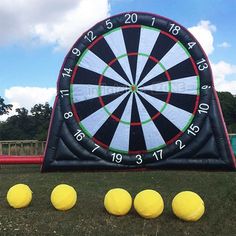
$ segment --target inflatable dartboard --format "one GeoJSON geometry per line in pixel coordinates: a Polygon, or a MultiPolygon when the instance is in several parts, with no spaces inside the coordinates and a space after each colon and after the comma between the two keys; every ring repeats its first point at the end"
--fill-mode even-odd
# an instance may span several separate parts
{"type": "Polygon", "coordinates": [[[203,50],[195,38],[180,24],[157,15],[142,13],[128,12],[101,21],[82,35],[77,41],[67,55],[60,72],[58,82],[58,92],[55,102],[42,170],[89,169],[159,168],[196,168],[231,169],[235,167],[235,161],[225,127],[218,100],[213,84],[212,75],[209,62],[203,50]]]}

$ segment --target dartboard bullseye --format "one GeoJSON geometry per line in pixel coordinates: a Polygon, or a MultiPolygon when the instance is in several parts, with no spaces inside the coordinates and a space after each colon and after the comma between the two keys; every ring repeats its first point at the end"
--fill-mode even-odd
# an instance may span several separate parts
{"type": "Polygon", "coordinates": [[[206,56],[198,42],[184,27],[173,21],[156,15],[142,13],[130,12],[111,17],[97,24],[82,35],[74,45],[66,57],[60,73],[58,82],[59,108],[63,123],[62,128],[68,135],[60,134],[60,147],[68,147],[70,154],[64,154],[74,160],[81,158],[87,161],[92,160],[107,162],[101,165],[118,165],[132,167],[150,165],[155,167],[156,163],[170,160],[181,152],[185,158],[191,147],[194,152],[202,146],[212,134],[209,123],[209,115],[213,88],[210,65],[206,56]],[[203,129],[209,129],[208,135],[201,135],[203,129]]]}

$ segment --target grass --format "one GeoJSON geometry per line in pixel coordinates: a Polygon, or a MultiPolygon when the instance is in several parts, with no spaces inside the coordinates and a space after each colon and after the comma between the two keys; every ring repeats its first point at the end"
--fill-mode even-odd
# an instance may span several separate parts
{"type": "Polygon", "coordinates": [[[159,171],[137,172],[77,172],[55,173],[47,173],[41,174],[38,166],[2,166],[0,170],[0,229],[1,235],[113,235],[144,235],[179,236],[189,235],[193,236],[210,235],[219,236],[223,235],[232,236],[236,235],[236,172],[208,172],[186,171],[159,171]],[[103,204],[103,200],[104,196],[108,190],[116,187],[121,187],[127,189],[133,197],[141,190],[151,188],[160,192],[165,202],[165,208],[163,214],[158,218],[151,220],[145,220],[138,216],[133,208],[129,214],[123,217],[117,217],[109,215],[104,209],[103,204]],[[206,209],[206,213],[198,222],[194,223],[184,222],[174,217],[171,211],[171,202],[174,196],[179,192],[184,190],[191,190],[199,193],[205,202],[206,209]],[[75,207],[67,212],[61,212],[54,210],[50,203],[50,194],[53,187],[60,183],[67,183],[73,186],[77,190],[78,196],[78,201],[75,207]],[[17,183],[25,183],[29,185],[33,191],[33,200],[31,204],[28,208],[15,210],[10,208],[5,200],[7,191],[10,187],[17,183]]]}

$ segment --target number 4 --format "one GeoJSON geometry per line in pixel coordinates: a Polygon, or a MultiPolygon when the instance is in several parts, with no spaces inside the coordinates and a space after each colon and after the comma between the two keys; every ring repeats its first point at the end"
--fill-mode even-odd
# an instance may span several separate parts
{"type": "Polygon", "coordinates": [[[196,42],[189,42],[188,44],[188,48],[189,50],[193,48],[196,44],[196,42]]]}

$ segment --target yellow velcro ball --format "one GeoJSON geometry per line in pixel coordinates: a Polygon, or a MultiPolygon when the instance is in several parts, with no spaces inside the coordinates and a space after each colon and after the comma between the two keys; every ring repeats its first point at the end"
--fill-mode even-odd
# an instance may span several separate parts
{"type": "Polygon", "coordinates": [[[105,208],[110,214],[118,216],[122,216],[127,214],[130,210],[132,205],[132,198],[128,191],[124,190],[126,189],[119,188],[115,188],[110,190],[106,193],[104,200],[104,204],[105,208]]]}
{"type": "Polygon", "coordinates": [[[77,198],[77,194],[75,190],[72,186],[65,184],[59,184],[61,185],[57,185],[53,190],[51,194],[51,202],[54,207],[58,210],[65,211],[70,209],[76,204],[77,198]]]}
{"type": "Polygon", "coordinates": [[[149,189],[148,190],[144,190],[138,193],[135,198],[134,201],[134,207],[138,214],[142,217],[148,219],[155,218],[161,215],[164,209],[164,202],[161,195],[157,192],[153,190],[149,189]]]}
{"type": "Polygon", "coordinates": [[[205,209],[204,203],[200,196],[197,194],[193,192],[189,191],[184,191],[179,193],[174,197],[174,198],[172,202],[172,209],[174,214],[179,218],[186,221],[196,221],[200,219],[204,213],[205,209]]]}
{"type": "Polygon", "coordinates": [[[30,203],[32,199],[32,192],[28,185],[22,184],[16,184],[9,189],[7,193],[7,201],[11,207],[16,208],[22,208],[27,207],[30,203]]]}

